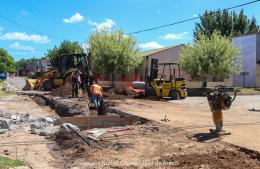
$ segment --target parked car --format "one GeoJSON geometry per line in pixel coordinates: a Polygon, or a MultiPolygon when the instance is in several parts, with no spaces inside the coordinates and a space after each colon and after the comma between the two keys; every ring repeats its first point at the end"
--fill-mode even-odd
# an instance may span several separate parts
{"type": "Polygon", "coordinates": [[[0,73],[0,80],[6,80],[7,77],[6,74],[2,73],[0,73]]]}

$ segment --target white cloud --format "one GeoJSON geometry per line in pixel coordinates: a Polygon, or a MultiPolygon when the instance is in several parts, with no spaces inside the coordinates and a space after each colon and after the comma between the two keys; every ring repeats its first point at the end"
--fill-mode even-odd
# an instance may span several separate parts
{"type": "Polygon", "coordinates": [[[76,13],[69,18],[67,18],[63,19],[63,22],[68,23],[73,23],[80,22],[84,20],[84,18],[80,13],[76,13]]]}
{"type": "Polygon", "coordinates": [[[33,47],[29,46],[24,46],[19,43],[20,42],[16,42],[10,45],[10,47],[14,49],[19,51],[30,52],[34,52],[35,50],[33,47]]]}
{"type": "Polygon", "coordinates": [[[94,22],[96,21],[88,20],[88,24],[92,26],[95,26],[95,30],[98,31],[106,29],[110,30],[112,28],[117,24],[111,19],[105,19],[105,21],[100,23],[94,22]]]}
{"type": "Polygon", "coordinates": [[[89,44],[85,43],[82,43],[81,46],[82,47],[84,51],[88,51],[89,47],[89,44]]]}
{"type": "Polygon", "coordinates": [[[88,20],[87,23],[92,26],[97,26],[99,24],[97,22],[90,20],[88,20]]]}
{"type": "Polygon", "coordinates": [[[7,33],[6,33],[0,36],[0,40],[14,40],[27,41],[31,41],[37,43],[48,43],[50,41],[48,37],[43,35],[30,34],[30,35],[23,32],[9,32],[7,33]]]}
{"type": "Polygon", "coordinates": [[[156,49],[164,47],[165,46],[163,46],[158,43],[154,41],[150,42],[148,42],[146,43],[140,44],[140,48],[145,49],[156,49]]]}
{"type": "Polygon", "coordinates": [[[161,39],[168,40],[174,40],[186,38],[186,35],[188,35],[188,32],[181,32],[183,33],[175,34],[167,34],[163,36],[160,36],[161,39]]]}
{"type": "Polygon", "coordinates": [[[108,29],[109,29],[113,28],[116,23],[111,19],[107,19],[103,22],[98,24],[96,27],[97,30],[108,29]]]}

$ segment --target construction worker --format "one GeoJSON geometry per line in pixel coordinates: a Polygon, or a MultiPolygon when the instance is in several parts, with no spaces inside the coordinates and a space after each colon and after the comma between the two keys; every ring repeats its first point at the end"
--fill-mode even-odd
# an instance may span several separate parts
{"type": "Polygon", "coordinates": [[[102,110],[103,98],[103,91],[102,87],[95,82],[94,81],[91,87],[92,100],[94,104],[97,109],[99,115],[102,114],[102,110]]]}
{"type": "Polygon", "coordinates": [[[80,71],[80,67],[78,63],[76,66],[72,71],[72,97],[78,97],[78,92],[81,85],[81,77],[79,76],[83,73],[80,71]]]}

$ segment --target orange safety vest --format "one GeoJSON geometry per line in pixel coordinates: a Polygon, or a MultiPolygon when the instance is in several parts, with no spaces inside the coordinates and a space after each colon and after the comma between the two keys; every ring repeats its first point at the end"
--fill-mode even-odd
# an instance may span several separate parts
{"type": "Polygon", "coordinates": [[[103,96],[103,91],[102,87],[96,84],[93,84],[91,88],[91,92],[92,94],[96,94],[102,96],[103,96]]]}

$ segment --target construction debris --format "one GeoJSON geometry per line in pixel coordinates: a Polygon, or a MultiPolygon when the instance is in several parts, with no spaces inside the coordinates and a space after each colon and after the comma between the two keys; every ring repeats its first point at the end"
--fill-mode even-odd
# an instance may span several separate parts
{"type": "Polygon", "coordinates": [[[58,131],[59,130],[58,126],[53,126],[54,120],[52,118],[48,117],[41,117],[37,119],[33,119],[30,124],[31,132],[33,134],[35,134],[43,136],[51,135],[58,131]]]}
{"type": "Polygon", "coordinates": [[[166,114],[165,117],[160,120],[162,121],[167,122],[171,121],[167,118],[166,114]]]}
{"type": "Polygon", "coordinates": [[[70,123],[64,123],[60,125],[60,131],[63,132],[71,132],[71,128],[77,132],[79,133],[80,131],[80,129],[76,126],[70,123]]]}
{"type": "Polygon", "coordinates": [[[0,134],[4,134],[8,129],[9,131],[10,126],[9,121],[5,119],[1,119],[0,117],[0,134]]]}
{"type": "Polygon", "coordinates": [[[29,114],[15,113],[3,112],[1,109],[0,111],[0,134],[3,134],[9,130],[15,129],[16,128],[23,123],[28,123],[30,121],[30,117],[29,114]]]}

